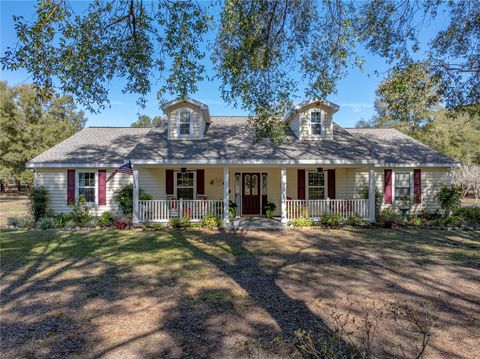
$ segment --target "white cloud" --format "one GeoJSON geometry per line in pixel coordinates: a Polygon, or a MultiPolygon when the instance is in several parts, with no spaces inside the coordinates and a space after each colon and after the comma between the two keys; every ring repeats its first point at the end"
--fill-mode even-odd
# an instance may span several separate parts
{"type": "Polygon", "coordinates": [[[373,109],[373,105],[372,104],[364,103],[343,103],[345,104],[341,104],[340,107],[344,107],[351,108],[352,111],[356,113],[359,113],[367,109],[373,109]]]}
{"type": "Polygon", "coordinates": [[[110,105],[114,106],[118,105],[122,105],[124,103],[120,101],[110,101],[110,105]]]}

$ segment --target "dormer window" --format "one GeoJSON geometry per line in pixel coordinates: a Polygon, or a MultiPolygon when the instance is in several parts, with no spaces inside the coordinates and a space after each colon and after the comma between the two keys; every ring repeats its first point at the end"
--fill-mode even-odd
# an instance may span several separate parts
{"type": "Polygon", "coordinates": [[[320,136],[322,133],[322,115],[321,111],[314,111],[310,112],[310,134],[316,136],[320,136]]]}
{"type": "Polygon", "coordinates": [[[178,135],[181,136],[191,136],[192,134],[192,115],[191,111],[187,110],[183,110],[179,112],[179,115],[177,127],[178,135]]]}

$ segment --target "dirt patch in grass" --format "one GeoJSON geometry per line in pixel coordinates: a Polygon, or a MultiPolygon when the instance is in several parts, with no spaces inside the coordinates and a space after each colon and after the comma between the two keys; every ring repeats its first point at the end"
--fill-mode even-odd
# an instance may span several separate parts
{"type": "MultiPolygon", "coordinates": [[[[236,358],[241,356],[242,344],[247,340],[259,340],[267,345],[277,336],[290,337],[300,328],[317,332],[330,330],[333,324],[331,313],[334,306],[338,312],[358,311],[367,303],[379,305],[399,301],[421,306],[436,320],[432,342],[425,357],[473,358],[478,354],[480,325],[480,233],[444,231],[392,231],[380,230],[338,230],[297,230],[226,233],[203,231],[140,232],[94,231],[89,232],[19,231],[3,232],[1,240],[2,260],[1,286],[2,358],[32,357],[145,358],[155,357],[236,358]]],[[[411,334],[400,331],[397,327],[382,325],[379,329],[379,356],[393,355],[400,342],[410,351],[416,343],[411,334]]]]}

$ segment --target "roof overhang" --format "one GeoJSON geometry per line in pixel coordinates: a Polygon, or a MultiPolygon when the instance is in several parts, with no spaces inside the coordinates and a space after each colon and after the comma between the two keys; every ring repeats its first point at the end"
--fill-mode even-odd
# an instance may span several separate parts
{"type": "Polygon", "coordinates": [[[300,103],[296,105],[286,113],[283,120],[287,123],[289,121],[293,114],[300,112],[303,108],[315,105],[327,107],[332,113],[339,111],[340,107],[340,106],[336,104],[321,98],[316,98],[312,100],[307,100],[300,103]]]}
{"type": "Polygon", "coordinates": [[[173,100],[166,103],[161,106],[161,108],[164,112],[168,112],[168,109],[174,106],[175,106],[187,103],[192,105],[196,107],[201,111],[204,118],[207,124],[211,124],[211,119],[209,111],[208,105],[205,104],[195,100],[189,97],[185,97],[187,98],[173,100]]]}

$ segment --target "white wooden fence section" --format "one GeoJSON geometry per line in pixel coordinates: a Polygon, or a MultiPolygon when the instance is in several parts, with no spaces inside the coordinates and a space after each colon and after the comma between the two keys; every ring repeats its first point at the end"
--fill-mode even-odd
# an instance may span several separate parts
{"type": "Polygon", "coordinates": [[[345,219],[354,215],[364,218],[368,218],[368,199],[328,199],[326,200],[287,200],[286,211],[287,220],[302,217],[314,219],[318,219],[325,214],[336,214],[340,215],[345,219]]]}
{"type": "Polygon", "coordinates": [[[174,217],[188,217],[192,221],[201,221],[208,214],[222,217],[223,213],[223,200],[181,200],[139,200],[139,222],[149,221],[150,222],[165,222],[174,217]]]}

